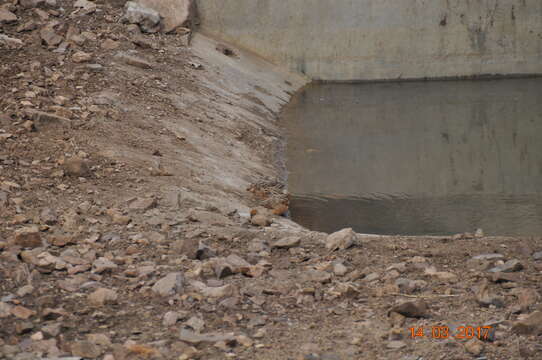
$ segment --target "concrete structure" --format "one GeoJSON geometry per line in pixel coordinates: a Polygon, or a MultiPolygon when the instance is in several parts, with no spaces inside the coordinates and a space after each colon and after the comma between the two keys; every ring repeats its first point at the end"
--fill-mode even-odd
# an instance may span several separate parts
{"type": "Polygon", "coordinates": [[[329,80],[369,80],[471,76],[490,74],[527,74],[542,73],[542,1],[538,0],[286,0],[198,0],[202,32],[247,48],[275,62],[316,79],[329,80]]]}

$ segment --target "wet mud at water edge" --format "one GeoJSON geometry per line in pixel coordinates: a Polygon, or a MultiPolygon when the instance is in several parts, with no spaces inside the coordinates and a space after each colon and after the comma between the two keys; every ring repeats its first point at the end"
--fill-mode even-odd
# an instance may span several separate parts
{"type": "Polygon", "coordinates": [[[488,235],[533,236],[542,234],[542,79],[515,79],[507,80],[452,81],[363,84],[326,84],[312,85],[300,92],[284,112],[282,121],[287,135],[287,152],[288,184],[291,195],[291,213],[293,220],[313,230],[331,232],[349,226],[362,233],[417,235],[443,235],[474,231],[480,228],[488,235]]]}

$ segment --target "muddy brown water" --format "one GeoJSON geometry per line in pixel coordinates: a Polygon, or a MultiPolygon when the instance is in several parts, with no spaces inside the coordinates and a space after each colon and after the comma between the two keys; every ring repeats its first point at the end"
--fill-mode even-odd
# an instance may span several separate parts
{"type": "Polygon", "coordinates": [[[313,230],[330,232],[352,226],[357,232],[380,234],[437,235],[472,232],[479,228],[489,235],[542,235],[542,79],[514,79],[510,80],[446,81],[361,84],[328,84],[312,85],[299,92],[284,112],[282,121],[287,135],[286,152],[292,219],[313,230]]]}

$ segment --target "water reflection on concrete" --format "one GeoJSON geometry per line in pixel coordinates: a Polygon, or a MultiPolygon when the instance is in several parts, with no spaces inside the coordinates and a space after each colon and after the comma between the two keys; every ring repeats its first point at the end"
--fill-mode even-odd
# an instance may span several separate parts
{"type": "Polygon", "coordinates": [[[542,235],[542,79],[517,79],[513,80],[362,84],[336,84],[314,85],[299,93],[282,118],[288,134],[287,156],[289,175],[289,190],[293,194],[291,211],[293,219],[314,230],[331,231],[350,226],[361,232],[387,234],[447,234],[484,229],[485,233],[503,235],[542,235]]]}

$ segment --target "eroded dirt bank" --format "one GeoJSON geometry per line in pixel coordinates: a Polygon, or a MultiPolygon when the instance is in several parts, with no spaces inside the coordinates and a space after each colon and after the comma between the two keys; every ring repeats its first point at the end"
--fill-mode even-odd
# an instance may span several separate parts
{"type": "Polygon", "coordinates": [[[195,36],[188,48],[186,35],[140,34],[135,27],[118,22],[123,13],[122,1],[92,3],[96,8],[74,7],[73,1],[44,2],[14,1],[1,8],[0,97],[0,357],[11,359],[67,358],[108,359],[461,359],[472,358],[505,359],[540,358],[542,326],[540,300],[541,238],[508,239],[466,234],[450,238],[368,237],[345,230],[332,236],[303,229],[277,214],[285,210],[276,156],[282,137],[275,117],[294,91],[305,83],[305,79],[283,72],[264,61],[232,47],[233,53],[202,36],[195,36]],[[460,326],[477,327],[487,325],[494,329],[484,341],[451,338],[461,334],[460,326]],[[449,326],[450,339],[432,339],[432,326],[449,326]],[[412,340],[410,328],[425,327],[425,335],[412,340]]]}

